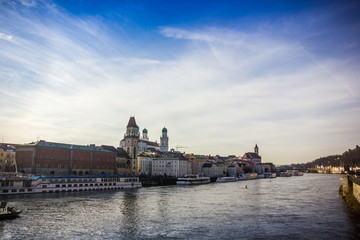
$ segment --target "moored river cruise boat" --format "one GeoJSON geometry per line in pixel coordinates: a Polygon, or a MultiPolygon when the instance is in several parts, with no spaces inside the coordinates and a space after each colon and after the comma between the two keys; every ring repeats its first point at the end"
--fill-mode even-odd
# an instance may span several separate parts
{"type": "Polygon", "coordinates": [[[222,183],[229,182],[234,182],[238,180],[236,177],[221,177],[217,179],[216,182],[222,183]]]}
{"type": "Polygon", "coordinates": [[[210,177],[201,177],[197,175],[186,175],[183,177],[181,177],[177,179],[177,184],[180,185],[194,185],[205,184],[210,183],[210,177]]]}
{"type": "Polygon", "coordinates": [[[28,194],[35,193],[43,193],[66,192],[88,191],[103,190],[112,190],[130,188],[138,188],[142,186],[138,177],[126,177],[111,175],[85,176],[36,176],[13,174],[8,174],[0,176],[0,195],[28,194]]]}
{"type": "Polygon", "coordinates": [[[264,174],[265,178],[276,178],[276,173],[267,172],[265,173],[264,174]]]}
{"type": "Polygon", "coordinates": [[[239,175],[238,180],[248,180],[257,179],[258,174],[256,173],[242,173],[240,174],[239,175]]]}

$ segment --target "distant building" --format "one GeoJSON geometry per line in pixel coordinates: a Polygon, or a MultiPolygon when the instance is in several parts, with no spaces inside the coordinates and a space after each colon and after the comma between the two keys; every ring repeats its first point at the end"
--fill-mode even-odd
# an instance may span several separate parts
{"type": "Polygon", "coordinates": [[[160,138],[160,151],[163,152],[168,152],[168,143],[169,139],[167,135],[167,129],[164,127],[162,130],[162,136],[160,138]]]}
{"type": "Polygon", "coordinates": [[[116,148],[112,146],[102,145],[101,148],[111,151],[115,153],[115,173],[121,175],[130,175],[131,173],[131,159],[130,157],[124,149],[120,148],[116,148]]]}
{"type": "Polygon", "coordinates": [[[130,175],[131,173],[131,159],[129,155],[127,154],[125,150],[121,148],[117,148],[116,155],[116,165],[115,169],[117,174],[124,175],[130,175]]]}
{"type": "Polygon", "coordinates": [[[15,170],[15,147],[12,146],[7,144],[3,144],[5,145],[0,145],[0,172],[14,172],[15,170]]]}
{"type": "Polygon", "coordinates": [[[224,166],[222,165],[218,165],[214,163],[208,162],[207,162],[202,165],[201,175],[203,176],[210,177],[218,177],[223,176],[225,175],[224,166]]]}
{"type": "Polygon", "coordinates": [[[139,174],[142,170],[140,159],[136,158],[143,152],[148,152],[146,151],[155,152],[161,151],[164,152],[168,152],[168,142],[167,129],[164,127],[162,130],[162,135],[160,138],[161,145],[158,144],[156,140],[155,142],[149,140],[148,130],[145,127],[142,132],[142,138],[140,138],[139,127],[136,123],[135,117],[130,117],[128,124],[126,128],[126,132],[123,139],[120,142],[119,146],[127,152],[131,159],[130,163],[131,167],[131,174],[139,174]]]}
{"type": "Polygon", "coordinates": [[[257,143],[254,148],[254,152],[249,152],[245,153],[242,157],[242,160],[254,163],[256,165],[257,165],[261,164],[262,158],[261,160],[261,156],[259,156],[259,149],[257,145],[257,143]]]}
{"type": "Polygon", "coordinates": [[[144,156],[140,155],[138,156],[138,160],[140,164],[140,174],[146,175],[148,176],[152,174],[152,162],[154,157],[153,156],[149,156],[145,155],[144,156]]]}
{"type": "Polygon", "coordinates": [[[189,161],[185,159],[177,158],[156,158],[152,160],[152,174],[153,176],[160,175],[166,176],[181,177],[187,174],[191,174],[191,166],[189,161]]]}
{"type": "Polygon", "coordinates": [[[41,140],[35,143],[26,144],[17,146],[16,151],[16,159],[18,170],[19,172],[33,174],[55,175],[68,174],[80,175],[95,174],[114,174],[115,168],[115,153],[113,152],[94,145],[87,146],[52,142],[48,142],[41,140]]]}

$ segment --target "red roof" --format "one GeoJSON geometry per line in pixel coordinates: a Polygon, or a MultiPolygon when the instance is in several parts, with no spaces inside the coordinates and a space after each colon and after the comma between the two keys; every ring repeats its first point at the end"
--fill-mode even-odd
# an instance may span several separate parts
{"type": "Polygon", "coordinates": [[[135,120],[135,117],[130,117],[127,127],[138,127],[135,120]]]}

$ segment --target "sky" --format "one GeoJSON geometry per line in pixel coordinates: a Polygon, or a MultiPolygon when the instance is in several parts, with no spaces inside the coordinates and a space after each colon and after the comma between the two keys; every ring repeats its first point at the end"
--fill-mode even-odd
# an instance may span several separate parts
{"type": "Polygon", "coordinates": [[[118,146],[124,135],[130,115],[135,117],[140,129],[147,128],[150,140],[159,142],[162,128],[168,128],[169,146],[187,153],[240,156],[258,146],[262,161],[277,164],[304,163],[323,156],[342,153],[360,143],[360,16],[360,1],[188,1],[155,1],[37,0],[0,0],[0,140],[7,143],[27,143],[38,140],[85,145],[89,144],[118,146]]]}

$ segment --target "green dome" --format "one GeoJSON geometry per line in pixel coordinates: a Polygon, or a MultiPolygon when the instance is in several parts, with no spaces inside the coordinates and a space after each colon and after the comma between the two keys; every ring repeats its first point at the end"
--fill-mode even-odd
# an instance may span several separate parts
{"type": "Polygon", "coordinates": [[[148,133],[148,131],[145,127],[143,130],[143,133],[148,133]]]}
{"type": "Polygon", "coordinates": [[[162,130],[162,132],[167,132],[167,129],[164,127],[162,130]]]}

